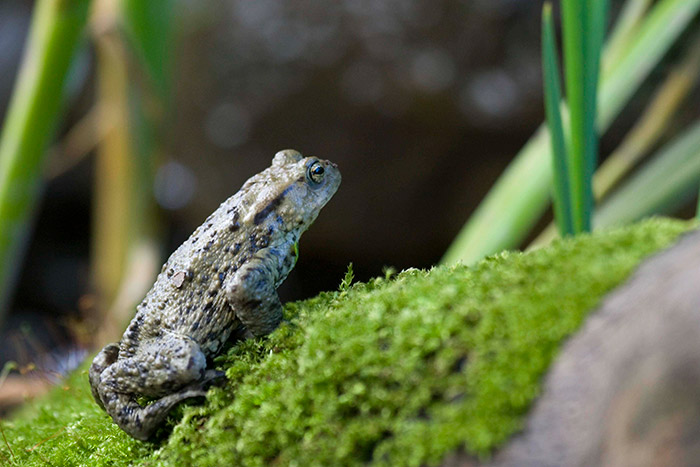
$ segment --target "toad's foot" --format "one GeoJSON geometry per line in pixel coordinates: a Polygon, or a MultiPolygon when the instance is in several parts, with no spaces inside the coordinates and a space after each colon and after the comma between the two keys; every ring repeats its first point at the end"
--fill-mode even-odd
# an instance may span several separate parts
{"type": "Polygon", "coordinates": [[[133,437],[143,441],[147,440],[160,425],[174,406],[182,401],[193,398],[206,396],[207,389],[213,385],[218,385],[225,381],[225,376],[223,372],[215,370],[208,370],[202,380],[187,386],[179,391],[161,398],[145,406],[140,405],[133,394],[121,394],[114,391],[103,393],[102,398],[106,410],[120,428],[133,437]]]}

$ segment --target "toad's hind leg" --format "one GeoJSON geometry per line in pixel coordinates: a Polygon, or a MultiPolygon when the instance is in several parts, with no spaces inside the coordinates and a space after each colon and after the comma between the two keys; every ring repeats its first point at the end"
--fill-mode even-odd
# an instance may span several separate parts
{"type": "Polygon", "coordinates": [[[115,343],[112,343],[107,345],[97,354],[92,363],[89,370],[89,380],[93,397],[100,407],[104,409],[102,401],[99,394],[99,385],[101,380],[101,376],[105,369],[112,365],[117,359],[119,351],[119,345],[115,343]]]}
{"type": "Polygon", "coordinates": [[[134,394],[127,394],[111,391],[103,395],[104,408],[120,428],[133,437],[140,440],[147,440],[160,425],[174,406],[187,399],[206,396],[206,387],[214,380],[220,377],[219,371],[209,370],[204,380],[194,383],[172,394],[163,397],[146,406],[139,405],[134,394]]]}
{"type": "Polygon", "coordinates": [[[212,370],[206,371],[206,359],[198,344],[186,336],[168,335],[166,340],[143,343],[132,357],[118,359],[102,371],[98,380],[92,381],[93,387],[97,382],[97,393],[104,409],[122,429],[135,438],[143,440],[147,439],[163,420],[174,405],[189,398],[206,395],[206,388],[212,381],[220,378],[222,373],[212,370]],[[160,397],[144,407],[137,400],[138,396],[160,397]]]}

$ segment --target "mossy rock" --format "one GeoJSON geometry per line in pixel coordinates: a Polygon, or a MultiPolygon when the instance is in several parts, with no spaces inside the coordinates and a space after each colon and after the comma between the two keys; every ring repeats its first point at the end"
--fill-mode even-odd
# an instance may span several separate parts
{"type": "Polygon", "coordinates": [[[480,457],[487,456],[521,427],[528,409],[540,390],[541,379],[565,338],[577,329],[604,294],[622,282],[645,257],[671,244],[679,234],[693,227],[694,223],[654,218],[631,226],[555,242],[552,246],[527,253],[508,252],[490,257],[473,266],[437,267],[427,271],[411,270],[353,285],[347,276],[340,290],[285,306],[287,322],[266,339],[239,342],[215,361],[218,367],[225,370],[229,381],[224,387],[211,389],[204,405],[184,404],[175,410],[155,441],[143,443],[126,436],[92,400],[85,369],[74,374],[44,398],[34,402],[1,425],[8,444],[0,439],[0,462],[19,465],[269,465],[342,465],[349,464],[418,465],[439,463],[448,453],[461,449],[480,457]]]}

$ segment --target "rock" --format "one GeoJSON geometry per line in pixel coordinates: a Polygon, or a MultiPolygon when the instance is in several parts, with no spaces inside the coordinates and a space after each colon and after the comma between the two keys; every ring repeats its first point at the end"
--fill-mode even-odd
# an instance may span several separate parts
{"type": "MultiPolygon", "coordinates": [[[[566,344],[547,375],[543,393],[533,408],[524,430],[501,449],[487,466],[617,466],[700,465],[700,230],[686,235],[673,247],[645,262],[629,280],[606,297],[599,309],[594,312],[579,332],[566,344]]],[[[466,465],[474,460],[464,457],[466,465]]]]}

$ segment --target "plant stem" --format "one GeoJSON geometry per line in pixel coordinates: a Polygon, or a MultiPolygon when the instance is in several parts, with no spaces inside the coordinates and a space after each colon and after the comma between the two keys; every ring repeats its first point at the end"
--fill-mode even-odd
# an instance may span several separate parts
{"type": "Polygon", "coordinates": [[[148,112],[160,110],[162,106],[147,92],[139,93],[139,80],[134,80],[129,68],[132,52],[120,26],[125,23],[120,0],[98,0],[95,4],[93,19],[97,61],[97,91],[101,139],[96,147],[92,245],[92,271],[93,287],[97,290],[100,327],[95,337],[96,344],[103,344],[118,337],[126,321],[132,317],[134,307],[147,291],[159,267],[159,253],[155,239],[157,219],[152,191],[155,162],[158,151],[153,124],[163,116],[160,112],[148,112]]]}

